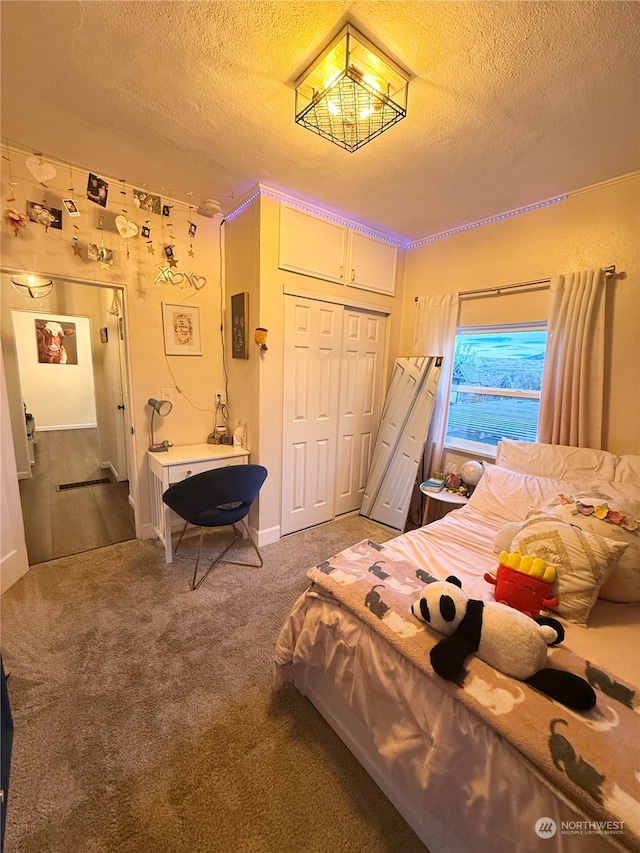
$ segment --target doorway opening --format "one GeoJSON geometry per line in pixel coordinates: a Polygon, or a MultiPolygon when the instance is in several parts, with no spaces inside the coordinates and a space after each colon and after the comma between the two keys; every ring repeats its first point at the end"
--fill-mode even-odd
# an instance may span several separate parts
{"type": "Polygon", "coordinates": [[[136,538],[135,502],[130,498],[133,484],[130,457],[131,422],[129,413],[127,356],[124,335],[124,292],[122,287],[56,277],[51,293],[36,302],[14,292],[9,274],[2,273],[2,346],[19,488],[29,565],[136,538]],[[74,341],[62,360],[47,358],[42,346],[42,327],[49,322],[66,330],[62,342],[74,341]]]}

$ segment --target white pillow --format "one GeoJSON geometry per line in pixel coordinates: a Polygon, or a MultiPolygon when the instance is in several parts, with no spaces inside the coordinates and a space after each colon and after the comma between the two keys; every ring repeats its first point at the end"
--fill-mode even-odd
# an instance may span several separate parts
{"type": "Polygon", "coordinates": [[[529,514],[520,531],[513,539],[511,549],[523,555],[541,558],[556,568],[557,578],[553,586],[553,592],[559,599],[559,605],[553,610],[570,621],[585,625],[602,586],[611,573],[615,564],[627,548],[627,544],[589,533],[544,512],[535,511],[529,514]]]}
{"type": "Polygon", "coordinates": [[[587,482],[581,484],[535,476],[512,471],[484,462],[484,473],[469,500],[469,505],[489,518],[504,522],[521,521],[525,519],[529,510],[540,508],[557,498],[559,493],[570,493],[585,492],[591,484],[587,482]]]}
{"type": "Polygon", "coordinates": [[[589,533],[617,541],[627,543],[627,548],[615,565],[612,572],[601,588],[599,597],[610,601],[621,602],[640,602],[640,526],[637,519],[625,515],[625,508],[603,499],[599,496],[579,494],[559,498],[544,510],[550,514],[589,533]],[[591,507],[592,514],[584,514],[589,512],[591,507]]]}
{"type": "Polygon", "coordinates": [[[595,449],[527,442],[508,439],[501,439],[498,463],[501,467],[520,472],[551,478],[577,480],[613,480],[616,467],[620,457],[605,451],[595,449]]]}
{"type": "Polygon", "coordinates": [[[624,455],[619,458],[618,464],[616,466],[613,481],[617,484],[629,485],[636,489],[636,495],[640,490],[640,455],[624,455]]]}

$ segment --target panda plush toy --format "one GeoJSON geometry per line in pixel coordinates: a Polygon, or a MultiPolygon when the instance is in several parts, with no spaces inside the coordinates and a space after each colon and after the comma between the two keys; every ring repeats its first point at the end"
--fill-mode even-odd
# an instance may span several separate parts
{"type": "Polygon", "coordinates": [[[451,576],[445,581],[434,581],[425,587],[420,597],[411,607],[412,614],[446,636],[432,648],[430,656],[434,671],[443,678],[454,681],[460,678],[467,656],[474,654],[491,666],[505,674],[523,681],[549,697],[575,710],[588,711],[596,705],[596,694],[589,683],[573,673],[546,667],[548,646],[560,643],[564,638],[564,630],[560,622],[550,617],[532,618],[504,604],[471,599],[463,592],[459,578],[451,576]]]}

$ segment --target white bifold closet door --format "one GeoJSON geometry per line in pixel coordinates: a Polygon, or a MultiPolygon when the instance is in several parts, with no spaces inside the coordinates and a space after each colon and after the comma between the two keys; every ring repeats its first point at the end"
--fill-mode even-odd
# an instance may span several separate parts
{"type": "Polygon", "coordinates": [[[333,519],[337,515],[360,509],[380,417],[384,350],[385,316],[318,300],[286,296],[285,301],[285,339],[283,419],[282,535],[333,519]]]}
{"type": "Polygon", "coordinates": [[[380,426],[361,507],[361,514],[400,531],[404,529],[410,501],[428,430],[443,359],[439,357],[414,356],[396,359],[383,409],[380,426]]]}

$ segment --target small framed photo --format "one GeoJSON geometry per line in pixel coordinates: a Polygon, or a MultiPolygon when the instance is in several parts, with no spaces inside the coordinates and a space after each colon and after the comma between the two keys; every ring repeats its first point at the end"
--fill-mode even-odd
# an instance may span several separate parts
{"type": "Polygon", "coordinates": [[[162,207],[162,216],[165,217],[170,217],[171,215],[171,206],[165,203],[162,207]]]}
{"type": "Polygon", "coordinates": [[[195,306],[190,306],[183,304],[162,303],[165,355],[179,355],[202,356],[199,308],[195,306]]]}
{"type": "Polygon", "coordinates": [[[54,208],[48,208],[42,204],[31,201],[26,201],[26,207],[27,215],[31,221],[45,226],[46,230],[50,227],[62,230],[62,210],[54,208]]]}
{"type": "Polygon", "coordinates": [[[140,209],[144,211],[160,215],[161,211],[161,197],[158,195],[134,189],[133,191],[134,203],[140,209]]]}
{"type": "Polygon", "coordinates": [[[164,252],[166,256],[167,259],[170,260],[174,257],[173,247],[172,245],[168,245],[164,247],[164,252]]]}
{"type": "Polygon", "coordinates": [[[101,327],[100,330],[100,339],[102,343],[107,343],[108,341],[108,328],[106,327],[101,327]]]}
{"type": "Polygon", "coordinates": [[[193,222],[189,222],[188,233],[188,234],[190,238],[194,238],[196,234],[197,229],[197,225],[193,222]]]}
{"type": "Polygon", "coordinates": [[[248,320],[248,292],[243,292],[231,296],[232,334],[232,357],[234,358],[249,359],[247,332],[248,320]]]}
{"type": "Polygon", "coordinates": [[[103,207],[106,207],[108,195],[109,184],[101,178],[92,173],[89,172],[87,188],[87,198],[103,207]]]}
{"type": "Polygon", "coordinates": [[[148,225],[143,225],[141,228],[141,236],[146,239],[150,238],[151,234],[151,227],[148,225]]]}
{"type": "Polygon", "coordinates": [[[88,249],[87,253],[90,260],[95,260],[102,263],[113,264],[113,250],[93,243],[88,243],[88,249]]]}
{"type": "Polygon", "coordinates": [[[71,217],[78,217],[81,215],[76,203],[74,199],[64,199],[62,200],[68,215],[71,217]]]}

